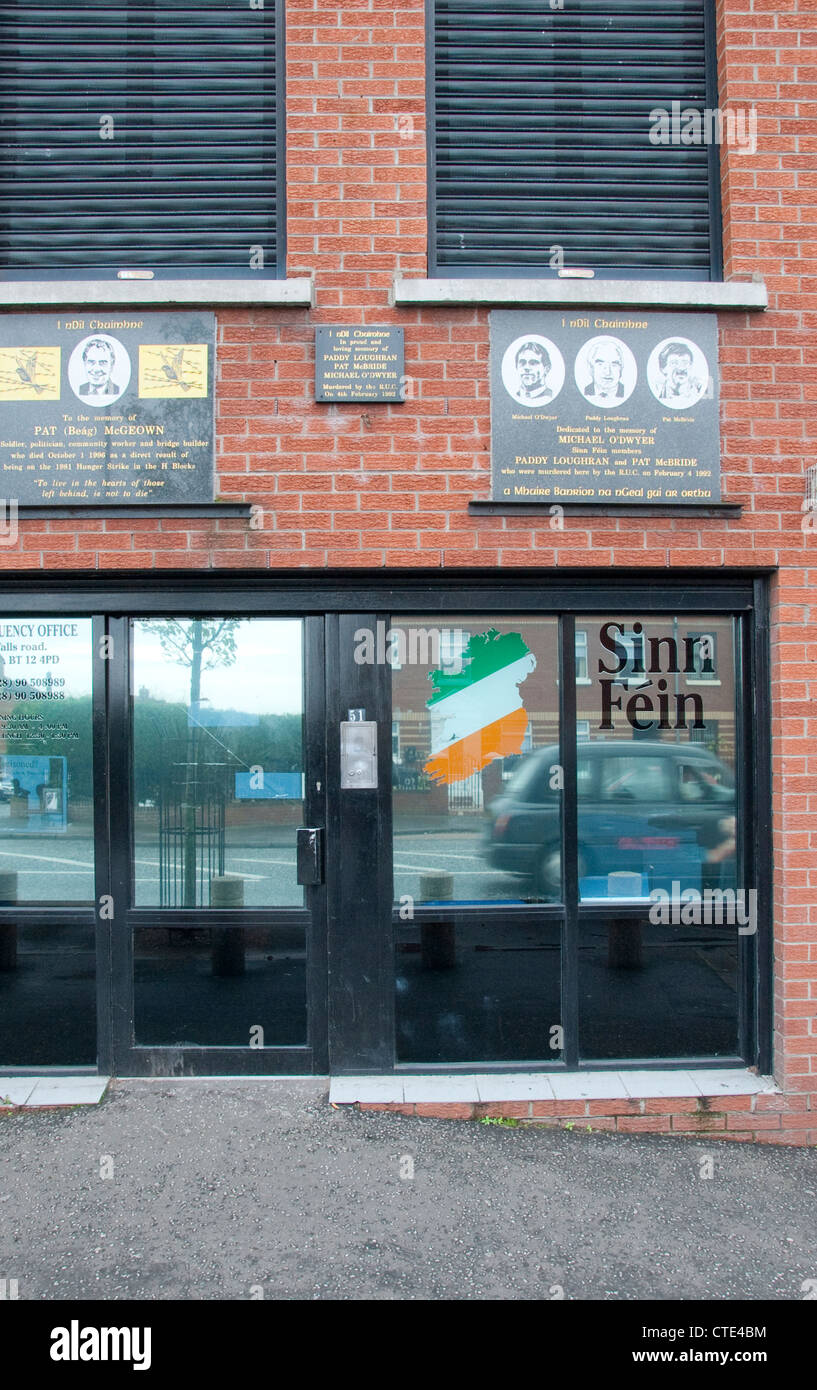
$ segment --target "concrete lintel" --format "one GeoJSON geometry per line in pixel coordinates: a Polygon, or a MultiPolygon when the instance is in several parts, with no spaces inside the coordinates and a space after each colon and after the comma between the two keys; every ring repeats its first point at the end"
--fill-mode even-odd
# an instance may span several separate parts
{"type": "Polygon", "coordinates": [[[418,279],[395,277],[390,297],[394,306],[437,305],[481,305],[532,307],[584,306],[657,309],[670,308],[724,310],[760,310],[768,307],[768,293],[763,280],[721,282],[626,280],[571,280],[503,277],[418,279]]]}
{"type": "Polygon", "coordinates": [[[313,307],[313,282],[307,277],[278,280],[257,280],[236,278],[198,279],[173,279],[149,281],[91,280],[0,281],[0,307],[14,308],[103,306],[146,307],[157,305],[313,307]]]}

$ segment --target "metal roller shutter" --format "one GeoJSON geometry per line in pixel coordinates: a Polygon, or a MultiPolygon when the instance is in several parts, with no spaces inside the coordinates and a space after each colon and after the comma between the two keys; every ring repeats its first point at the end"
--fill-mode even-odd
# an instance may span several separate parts
{"type": "Polygon", "coordinates": [[[720,275],[717,146],[650,143],[650,112],[655,108],[716,106],[711,8],[705,0],[564,0],[564,9],[552,10],[547,0],[429,0],[433,7],[432,135],[430,152],[436,196],[431,241],[432,263],[447,274],[509,271],[518,273],[547,272],[552,246],[563,247],[565,265],[620,275],[644,273],[704,279],[720,275]]]}
{"type": "Polygon", "coordinates": [[[276,0],[257,10],[243,0],[165,0],[119,4],[101,0],[73,0],[62,6],[42,0],[0,4],[0,261],[7,274],[103,271],[109,274],[128,266],[168,273],[275,271],[282,253],[280,116],[276,64],[276,0]]]}

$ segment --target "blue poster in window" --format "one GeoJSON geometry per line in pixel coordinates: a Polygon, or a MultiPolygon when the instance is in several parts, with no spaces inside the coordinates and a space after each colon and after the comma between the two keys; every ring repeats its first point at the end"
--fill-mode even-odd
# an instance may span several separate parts
{"type": "Polygon", "coordinates": [[[235,774],[235,798],[239,800],[260,799],[278,799],[299,800],[303,799],[303,774],[299,772],[269,772],[257,773],[243,772],[235,774]]]}
{"type": "Polygon", "coordinates": [[[67,822],[67,762],[64,756],[5,755],[0,758],[0,802],[8,808],[3,833],[27,833],[35,831],[61,832],[65,830],[67,822]]]}

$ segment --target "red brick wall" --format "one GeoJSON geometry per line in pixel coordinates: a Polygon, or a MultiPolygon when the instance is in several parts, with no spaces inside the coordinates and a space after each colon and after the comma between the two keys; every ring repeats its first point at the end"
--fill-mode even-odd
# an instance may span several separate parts
{"type": "Polygon", "coordinates": [[[25,521],[18,549],[0,552],[4,569],[427,567],[575,568],[646,567],[778,567],[773,594],[777,1067],[780,1079],[793,1091],[817,1093],[817,788],[817,723],[809,701],[815,690],[815,607],[810,586],[817,575],[817,535],[801,530],[805,468],[813,459],[817,308],[815,79],[817,75],[817,21],[812,0],[724,0],[718,4],[720,105],[758,108],[758,151],[723,150],[724,248],[726,278],[763,274],[772,300],[767,313],[720,313],[724,496],[744,504],[741,518],[567,517],[560,533],[539,516],[470,517],[466,503],[489,492],[488,309],[393,310],[387,306],[392,274],[425,275],[424,11],[421,0],[324,5],[315,0],[287,0],[288,274],[315,274],[317,310],[219,310],[218,461],[220,496],[261,505],[264,527],[253,531],[244,520],[25,521]],[[315,405],[312,390],[314,325],[359,322],[403,324],[412,396],[404,405],[315,405]]]}
{"type": "Polygon", "coordinates": [[[589,1100],[541,1100],[474,1103],[468,1102],[360,1103],[358,1108],[440,1118],[464,1119],[505,1118],[529,1124],[593,1131],[605,1130],[621,1133],[671,1133],[688,1137],[705,1134],[713,1139],[755,1141],[802,1146],[817,1144],[817,1099],[806,1093],[782,1095],[764,1093],[755,1095],[735,1095],[589,1100]]]}

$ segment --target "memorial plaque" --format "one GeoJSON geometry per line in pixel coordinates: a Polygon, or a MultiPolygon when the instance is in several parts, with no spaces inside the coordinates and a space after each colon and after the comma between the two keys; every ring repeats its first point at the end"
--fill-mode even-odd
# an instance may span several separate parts
{"type": "Polygon", "coordinates": [[[715,315],[566,310],[562,311],[497,311],[490,314],[491,364],[492,500],[546,504],[563,502],[625,504],[717,502],[721,500],[717,346],[715,315]]]}
{"type": "Polygon", "coordinates": [[[205,312],[144,314],[137,310],[64,316],[33,314],[0,316],[0,495],[24,505],[212,502],[214,482],[214,314],[205,312]]]}
{"type": "Polygon", "coordinates": [[[320,327],[316,329],[316,359],[315,400],[320,401],[376,402],[381,401],[402,402],[405,398],[404,356],[404,331],[401,327],[353,326],[346,327],[320,327]]]}

